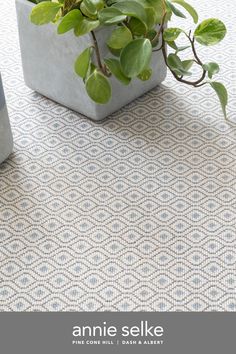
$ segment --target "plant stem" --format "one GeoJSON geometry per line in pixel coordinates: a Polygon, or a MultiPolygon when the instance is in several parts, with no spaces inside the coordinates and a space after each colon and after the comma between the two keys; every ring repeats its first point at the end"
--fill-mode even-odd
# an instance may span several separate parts
{"type": "Polygon", "coordinates": [[[109,74],[107,72],[106,67],[102,64],[101,57],[97,41],[94,31],[91,31],[92,36],[93,40],[94,47],[98,65],[99,68],[105,76],[109,76],[109,74]]]}
{"type": "Polygon", "coordinates": [[[159,40],[159,38],[161,34],[163,31],[164,26],[165,22],[165,17],[166,19],[167,12],[164,12],[162,19],[162,21],[159,29],[157,33],[154,38],[153,38],[151,42],[154,43],[155,43],[156,40],[159,40]]]}
{"type": "MultiPolygon", "coordinates": [[[[195,87],[200,87],[206,84],[206,83],[202,81],[205,79],[207,73],[205,69],[202,69],[202,73],[201,77],[197,80],[196,81],[192,81],[184,80],[182,76],[180,77],[176,74],[168,64],[167,56],[166,45],[163,36],[164,29],[162,27],[162,51],[165,62],[167,66],[177,81],[181,82],[188,85],[195,87]]],[[[189,38],[191,45],[193,54],[194,54],[195,59],[196,63],[202,67],[203,64],[197,55],[194,43],[194,37],[192,40],[190,36],[186,36],[189,38]]]]}
{"type": "Polygon", "coordinates": [[[192,40],[189,34],[189,36],[188,37],[191,44],[192,50],[193,53],[197,63],[202,66],[203,64],[201,60],[199,58],[196,52],[195,46],[194,42],[195,44],[195,40],[194,36],[192,40]]]}

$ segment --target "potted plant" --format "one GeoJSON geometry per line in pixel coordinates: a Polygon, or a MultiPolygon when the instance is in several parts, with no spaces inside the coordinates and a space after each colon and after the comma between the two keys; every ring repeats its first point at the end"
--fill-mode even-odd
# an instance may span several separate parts
{"type": "Polygon", "coordinates": [[[214,81],[213,76],[219,72],[219,65],[213,61],[203,62],[197,52],[197,44],[205,46],[215,45],[223,39],[226,33],[226,27],[220,20],[212,18],[205,20],[198,25],[198,15],[194,8],[183,0],[53,0],[49,1],[35,0],[16,0],[18,23],[23,67],[26,84],[33,89],[46,96],[87,116],[96,120],[102,119],[160,83],[165,79],[167,67],[171,72],[175,79],[182,83],[198,88],[204,85],[210,85],[218,96],[225,116],[228,98],[227,91],[222,83],[214,81]],[[194,32],[167,26],[173,15],[185,18],[187,13],[191,16],[195,25],[194,32]],[[200,70],[199,78],[191,77],[191,69],[195,64],[200,70]],[[178,42],[180,36],[186,39],[186,45],[180,46],[178,42]],[[187,48],[191,49],[191,57],[184,55],[187,48]]]}

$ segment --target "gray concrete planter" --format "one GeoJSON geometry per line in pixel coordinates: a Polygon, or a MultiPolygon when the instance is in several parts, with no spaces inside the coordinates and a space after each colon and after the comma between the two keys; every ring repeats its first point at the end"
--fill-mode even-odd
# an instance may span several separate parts
{"type": "MultiPolygon", "coordinates": [[[[114,78],[111,79],[113,97],[109,103],[105,105],[100,105],[93,102],[87,95],[82,80],[74,72],[74,62],[79,54],[92,43],[90,34],[77,38],[74,35],[72,31],[63,35],[57,35],[56,28],[53,24],[42,26],[35,26],[30,22],[29,17],[33,4],[26,0],[16,0],[16,5],[22,60],[25,81],[28,87],[57,102],[89,117],[96,120],[103,119],[112,113],[156,86],[162,82],[166,76],[166,68],[161,52],[154,53],[152,63],[153,75],[149,81],[143,82],[137,79],[132,81],[130,85],[124,86],[114,78]]],[[[110,33],[111,29],[108,27],[97,31],[97,37],[101,53],[103,57],[110,56],[105,43],[110,33]]]]}
{"type": "Polygon", "coordinates": [[[8,114],[6,105],[4,93],[2,84],[1,75],[0,76],[0,163],[1,163],[9,156],[12,151],[13,147],[13,141],[8,114]]]}

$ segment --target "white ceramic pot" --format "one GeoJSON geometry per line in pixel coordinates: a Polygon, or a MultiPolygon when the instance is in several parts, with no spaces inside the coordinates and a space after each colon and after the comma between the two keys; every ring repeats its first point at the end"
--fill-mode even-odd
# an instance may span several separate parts
{"type": "Polygon", "coordinates": [[[5,99],[2,83],[1,76],[0,74],[0,163],[1,163],[9,156],[12,151],[13,147],[13,141],[8,114],[5,99]]]}
{"type": "MultiPolygon", "coordinates": [[[[95,120],[101,120],[159,84],[166,78],[166,67],[161,52],[154,52],[151,65],[153,71],[152,78],[145,82],[135,79],[127,86],[122,85],[118,80],[112,77],[110,80],[112,87],[112,98],[108,104],[104,105],[97,104],[88,97],[82,80],[74,73],[74,63],[79,54],[86,48],[92,44],[92,39],[90,33],[81,37],[76,37],[72,31],[59,36],[56,32],[57,27],[52,24],[41,26],[37,26],[31,23],[29,19],[30,12],[35,5],[27,0],[16,0],[16,5],[22,60],[25,81],[28,87],[57,102],[89,117],[95,120]]],[[[110,26],[96,31],[96,35],[102,57],[112,57],[105,45],[111,31],[110,26]]]]}

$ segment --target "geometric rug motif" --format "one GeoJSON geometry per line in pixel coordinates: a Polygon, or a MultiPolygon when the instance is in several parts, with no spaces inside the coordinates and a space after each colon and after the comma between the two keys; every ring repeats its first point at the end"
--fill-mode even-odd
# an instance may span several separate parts
{"type": "MultiPolygon", "coordinates": [[[[236,126],[224,120],[216,97],[208,86],[197,90],[180,85],[169,75],[163,84],[114,114],[104,122],[96,123],[31,91],[23,82],[14,3],[10,1],[0,1],[0,64],[15,143],[14,152],[7,161],[0,166],[0,311],[236,311],[236,230],[235,226],[236,176],[236,126]]],[[[199,48],[201,57],[218,61],[221,65],[222,81],[228,86],[230,94],[229,119],[234,121],[236,109],[236,66],[235,23],[236,3],[231,0],[220,2],[214,0],[202,1],[192,0],[204,19],[208,17],[219,17],[226,23],[229,32],[224,42],[216,48],[199,48]]]]}

